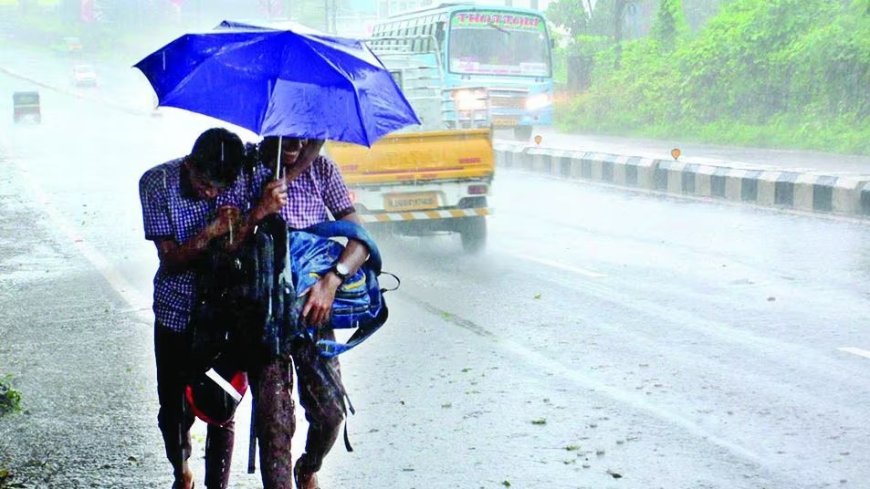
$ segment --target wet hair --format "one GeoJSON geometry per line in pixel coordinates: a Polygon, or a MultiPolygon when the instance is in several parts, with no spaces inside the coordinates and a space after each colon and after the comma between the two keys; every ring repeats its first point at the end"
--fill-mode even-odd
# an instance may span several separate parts
{"type": "Polygon", "coordinates": [[[223,128],[213,128],[205,131],[197,138],[189,155],[189,159],[193,167],[202,175],[214,184],[225,187],[233,184],[241,169],[245,154],[245,148],[240,138],[234,133],[223,128]]]}

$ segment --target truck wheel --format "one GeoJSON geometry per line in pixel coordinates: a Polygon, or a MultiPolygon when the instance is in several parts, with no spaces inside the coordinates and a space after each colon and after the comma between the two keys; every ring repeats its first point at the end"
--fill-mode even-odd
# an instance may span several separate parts
{"type": "Polygon", "coordinates": [[[486,241],[487,229],[485,217],[470,217],[460,224],[459,229],[463,250],[469,253],[477,253],[484,249],[486,241]]]}
{"type": "Polygon", "coordinates": [[[514,128],[514,139],[520,141],[526,141],[530,140],[534,126],[528,125],[524,126],[518,126],[514,128]]]}

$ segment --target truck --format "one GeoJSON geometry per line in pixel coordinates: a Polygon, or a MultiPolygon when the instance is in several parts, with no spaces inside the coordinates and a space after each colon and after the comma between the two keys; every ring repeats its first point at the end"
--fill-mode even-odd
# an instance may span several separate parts
{"type": "Polygon", "coordinates": [[[370,148],[344,143],[328,142],[328,152],[337,163],[351,191],[351,197],[362,220],[368,229],[398,234],[423,236],[435,233],[459,233],[464,251],[477,252],[484,248],[487,233],[486,218],[491,212],[487,202],[494,174],[491,128],[474,129],[434,130],[394,134],[381,139],[370,148]]]}

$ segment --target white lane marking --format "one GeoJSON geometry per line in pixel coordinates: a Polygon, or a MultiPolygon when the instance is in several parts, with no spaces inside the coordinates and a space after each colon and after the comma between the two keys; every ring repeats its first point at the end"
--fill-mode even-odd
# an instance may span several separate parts
{"type": "Polygon", "coordinates": [[[859,348],[851,347],[842,347],[837,349],[844,352],[853,354],[867,358],[870,358],[870,351],[864,350],[859,348]]]}
{"type": "MultiPolygon", "coordinates": [[[[21,178],[51,222],[53,228],[59,231],[94,267],[105,279],[109,284],[128,304],[137,318],[149,324],[153,322],[153,316],[150,308],[151,300],[140,293],[111,263],[106,257],[87,242],[52,203],[48,195],[26,167],[19,162],[16,156],[7,154],[8,161],[12,163],[21,178]]],[[[6,147],[10,148],[7,141],[0,140],[6,147]]]]}
{"type": "Polygon", "coordinates": [[[516,257],[551,267],[556,268],[578,274],[590,278],[602,278],[607,276],[601,273],[581,268],[568,265],[547,259],[518,254],[514,254],[516,257]]]}

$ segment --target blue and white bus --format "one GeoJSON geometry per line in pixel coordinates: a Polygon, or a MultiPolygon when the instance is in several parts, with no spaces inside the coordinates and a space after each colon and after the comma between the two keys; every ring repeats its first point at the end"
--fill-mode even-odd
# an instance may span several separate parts
{"type": "MultiPolygon", "coordinates": [[[[517,138],[529,139],[533,126],[552,125],[553,111],[552,46],[546,22],[540,12],[523,8],[461,4],[443,4],[396,15],[375,24],[370,43],[373,50],[396,76],[411,103],[427,94],[440,98],[440,128],[478,127],[482,125],[513,128],[517,138]]],[[[426,121],[426,111],[414,106],[426,121]]]]}

